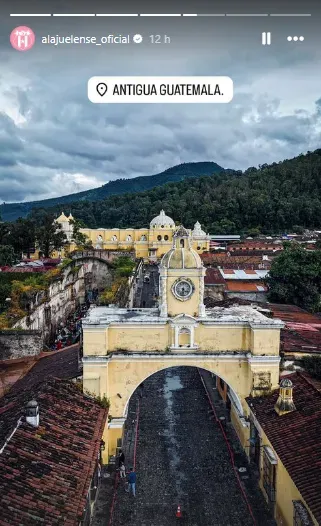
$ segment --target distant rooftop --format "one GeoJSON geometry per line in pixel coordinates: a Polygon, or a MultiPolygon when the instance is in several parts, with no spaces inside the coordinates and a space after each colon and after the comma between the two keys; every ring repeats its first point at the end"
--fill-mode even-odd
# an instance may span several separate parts
{"type": "Polygon", "coordinates": [[[230,241],[234,240],[236,241],[240,240],[240,235],[210,235],[210,239],[214,241],[225,241],[223,240],[230,241]]]}

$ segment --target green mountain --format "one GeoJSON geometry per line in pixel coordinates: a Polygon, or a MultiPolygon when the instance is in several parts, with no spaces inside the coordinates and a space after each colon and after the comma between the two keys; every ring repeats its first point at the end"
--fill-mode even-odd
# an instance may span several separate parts
{"type": "MultiPolygon", "coordinates": [[[[66,205],[78,201],[98,201],[104,199],[109,196],[123,194],[140,192],[172,182],[177,182],[189,177],[198,177],[224,171],[224,169],[214,162],[196,162],[194,163],[185,163],[170,168],[161,173],[150,176],[143,176],[130,179],[121,179],[109,182],[101,187],[77,193],[55,198],[38,201],[4,204],[0,205],[0,217],[5,221],[13,221],[19,217],[26,217],[34,208],[51,208],[60,205],[66,205]]],[[[69,207],[65,207],[66,211],[69,211],[69,207]]]]}
{"type": "MultiPolygon", "coordinates": [[[[277,234],[305,228],[321,229],[321,148],[313,152],[277,163],[248,168],[245,172],[226,171],[207,176],[189,177],[177,182],[170,182],[143,192],[109,196],[101,201],[78,201],[70,204],[66,212],[71,211],[76,218],[83,220],[88,227],[123,228],[133,227],[140,228],[148,226],[151,219],[162,209],[178,223],[182,222],[189,229],[198,220],[206,231],[218,234],[232,234],[245,233],[252,235],[260,232],[266,234],[277,234]]],[[[62,208],[56,207],[53,212],[60,213],[62,208]]]]}

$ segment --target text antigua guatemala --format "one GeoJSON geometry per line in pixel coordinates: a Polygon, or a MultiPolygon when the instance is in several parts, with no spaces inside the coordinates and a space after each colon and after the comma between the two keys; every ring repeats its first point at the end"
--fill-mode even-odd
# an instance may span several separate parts
{"type": "Polygon", "coordinates": [[[193,96],[220,96],[224,95],[219,84],[196,84],[189,83],[185,84],[162,84],[158,85],[154,84],[114,84],[112,94],[117,96],[193,96]]]}

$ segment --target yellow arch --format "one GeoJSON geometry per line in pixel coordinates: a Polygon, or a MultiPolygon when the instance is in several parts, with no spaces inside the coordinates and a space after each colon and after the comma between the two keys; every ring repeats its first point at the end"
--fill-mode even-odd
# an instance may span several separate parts
{"type": "MultiPolygon", "coordinates": [[[[128,409],[130,401],[132,397],[142,383],[146,381],[149,378],[157,374],[162,371],[178,367],[191,367],[204,370],[209,372],[215,374],[215,373],[207,368],[201,367],[197,365],[183,365],[173,366],[165,366],[161,369],[146,376],[132,391],[124,407],[123,416],[126,419],[128,415],[128,409]]],[[[220,378],[227,384],[229,388],[233,393],[233,397],[235,397],[235,401],[239,412],[242,417],[244,412],[241,401],[239,396],[231,386],[227,380],[221,376],[217,375],[220,378]]]]}

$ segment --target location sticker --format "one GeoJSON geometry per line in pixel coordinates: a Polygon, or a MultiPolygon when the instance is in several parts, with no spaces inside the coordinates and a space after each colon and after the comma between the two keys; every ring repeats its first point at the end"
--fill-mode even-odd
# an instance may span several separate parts
{"type": "Polygon", "coordinates": [[[108,87],[106,83],[101,82],[97,84],[96,89],[98,93],[100,96],[104,96],[108,89],[108,87]]]}
{"type": "Polygon", "coordinates": [[[223,76],[157,76],[153,77],[141,76],[130,77],[124,76],[115,77],[111,76],[95,76],[88,79],[88,97],[91,102],[96,103],[191,103],[229,103],[233,98],[233,82],[231,78],[223,76]]]}

